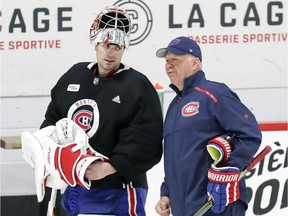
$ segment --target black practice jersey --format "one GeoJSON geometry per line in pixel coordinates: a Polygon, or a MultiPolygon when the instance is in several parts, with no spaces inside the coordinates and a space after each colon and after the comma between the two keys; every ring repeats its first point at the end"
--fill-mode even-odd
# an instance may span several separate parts
{"type": "Polygon", "coordinates": [[[49,125],[53,125],[59,120],[66,117],[70,118],[82,128],[84,129],[90,138],[89,142],[92,148],[108,157],[110,162],[118,172],[102,179],[92,182],[92,187],[97,188],[123,187],[128,184],[133,187],[142,187],[147,188],[146,170],[147,171],[160,161],[162,153],[162,131],[163,123],[161,107],[157,92],[146,76],[133,69],[121,64],[120,68],[112,77],[100,77],[91,73],[98,64],[86,62],[82,62],[74,65],[61,77],[51,91],[51,101],[47,109],[44,122],[42,123],[41,128],[49,125]]]}

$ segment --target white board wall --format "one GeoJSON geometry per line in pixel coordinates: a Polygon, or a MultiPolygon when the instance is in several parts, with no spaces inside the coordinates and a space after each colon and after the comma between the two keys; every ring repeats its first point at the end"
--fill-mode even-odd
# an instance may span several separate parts
{"type": "Polygon", "coordinates": [[[167,90],[169,81],[164,72],[164,60],[156,58],[155,53],[158,48],[166,46],[175,36],[191,36],[201,44],[203,55],[203,69],[207,75],[208,79],[224,82],[233,88],[264,88],[287,87],[287,46],[288,42],[287,27],[287,1],[283,0],[274,1],[270,0],[217,1],[201,0],[190,1],[184,0],[175,1],[171,0],[144,0],[99,1],[87,0],[80,1],[62,0],[31,0],[27,1],[16,0],[1,2],[0,16],[1,34],[0,46],[1,54],[1,96],[48,95],[51,89],[59,77],[75,63],[81,61],[95,61],[95,53],[89,42],[89,29],[96,15],[107,5],[117,4],[126,9],[130,15],[133,25],[131,40],[132,45],[129,50],[125,53],[123,61],[147,75],[151,82],[155,83],[160,82],[167,90]]]}

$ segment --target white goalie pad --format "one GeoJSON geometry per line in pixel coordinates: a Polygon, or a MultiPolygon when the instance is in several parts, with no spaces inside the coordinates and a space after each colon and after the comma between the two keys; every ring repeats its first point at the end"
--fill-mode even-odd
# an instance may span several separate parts
{"type": "Polygon", "coordinates": [[[22,148],[22,153],[23,157],[30,165],[34,170],[36,189],[38,203],[43,200],[45,193],[45,187],[47,186],[58,189],[62,189],[69,185],[73,187],[77,184],[89,190],[92,183],[84,178],[87,167],[96,160],[108,161],[108,158],[94,151],[90,146],[88,142],[88,138],[84,131],[71,120],[65,118],[57,122],[55,126],[49,126],[37,131],[32,134],[29,132],[24,132],[21,134],[22,148]]]}
{"type": "Polygon", "coordinates": [[[45,193],[45,180],[47,176],[45,172],[45,168],[42,147],[38,140],[30,133],[28,132],[23,132],[21,135],[22,150],[22,154],[23,158],[27,161],[34,171],[34,177],[35,181],[37,198],[38,202],[41,202],[43,200],[45,193]]]}
{"type": "Polygon", "coordinates": [[[43,156],[43,148],[42,144],[48,142],[49,142],[47,134],[51,134],[54,129],[54,126],[50,126],[36,132],[32,134],[29,132],[24,132],[21,134],[22,150],[22,154],[23,158],[27,161],[34,171],[34,176],[36,189],[37,199],[39,203],[43,200],[45,193],[45,189],[46,185],[54,188],[61,189],[67,186],[61,179],[59,175],[55,175],[50,177],[46,167],[46,163],[43,156]]]}

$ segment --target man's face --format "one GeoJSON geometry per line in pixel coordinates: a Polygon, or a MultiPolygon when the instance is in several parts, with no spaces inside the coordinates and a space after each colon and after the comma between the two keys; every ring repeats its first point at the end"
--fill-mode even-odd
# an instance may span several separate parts
{"type": "Polygon", "coordinates": [[[120,65],[123,54],[125,49],[123,48],[125,47],[119,47],[121,46],[114,44],[112,44],[98,43],[95,48],[96,52],[96,56],[98,64],[98,68],[100,76],[106,76],[110,71],[118,69],[119,65],[120,65]]]}
{"type": "Polygon", "coordinates": [[[181,55],[176,55],[168,51],[165,57],[166,63],[165,67],[166,71],[166,72],[172,84],[173,84],[181,91],[183,88],[185,78],[189,77],[190,76],[196,72],[193,71],[194,61],[195,57],[189,54],[181,55]]]}

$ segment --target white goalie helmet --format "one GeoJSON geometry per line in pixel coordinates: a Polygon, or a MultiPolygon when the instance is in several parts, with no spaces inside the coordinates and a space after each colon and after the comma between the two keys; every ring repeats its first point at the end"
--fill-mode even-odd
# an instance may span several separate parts
{"type": "Polygon", "coordinates": [[[90,31],[90,41],[94,46],[102,42],[116,44],[127,49],[128,49],[130,43],[131,23],[130,18],[127,12],[123,9],[117,6],[107,6],[96,18],[92,24],[90,31]]]}

